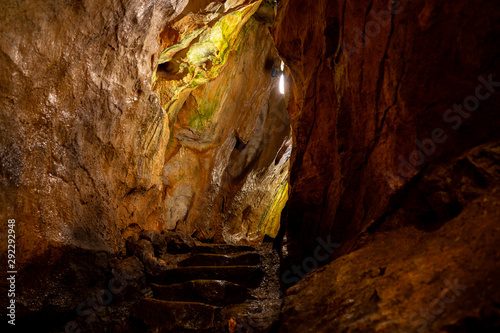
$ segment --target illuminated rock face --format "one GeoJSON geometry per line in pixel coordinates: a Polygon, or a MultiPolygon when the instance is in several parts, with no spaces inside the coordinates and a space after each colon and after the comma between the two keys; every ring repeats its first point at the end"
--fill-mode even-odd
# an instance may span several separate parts
{"type": "Polygon", "coordinates": [[[164,213],[160,205],[164,197],[161,174],[168,137],[168,128],[165,116],[150,90],[151,70],[151,55],[158,49],[157,38],[165,22],[177,16],[186,3],[181,1],[167,1],[152,3],[132,1],[125,6],[119,1],[103,1],[51,2],[25,1],[21,5],[7,0],[1,4],[1,23],[0,52],[2,59],[0,74],[2,91],[0,127],[1,181],[2,218],[15,218],[18,222],[18,247],[24,250],[18,264],[25,264],[47,251],[66,245],[110,251],[123,251],[125,245],[120,232],[130,224],[136,223],[148,229],[161,229],[164,213]],[[147,131],[156,120],[161,124],[154,133],[147,131]]]}
{"type": "MultiPolygon", "coordinates": [[[[265,234],[274,235],[277,231],[280,213],[288,194],[287,178],[291,141],[285,99],[278,91],[278,80],[270,74],[280,64],[268,28],[275,16],[269,1],[194,1],[172,0],[150,1],[46,1],[3,1],[0,5],[0,166],[1,220],[16,218],[17,246],[23,254],[17,258],[18,270],[40,278],[22,281],[25,293],[19,296],[19,315],[44,309],[42,304],[54,304],[55,313],[73,312],[84,295],[95,293],[86,285],[102,288],[110,269],[108,260],[125,252],[125,237],[136,228],[150,230],[174,229],[192,234],[200,239],[221,242],[258,244],[265,234]],[[185,41],[184,33],[202,30],[180,53],[173,52],[171,60],[161,51],[185,41]],[[82,273],[78,267],[86,267],[95,257],[99,257],[99,265],[82,273]],[[69,297],[76,289],[81,297],[69,297]]],[[[6,243],[6,232],[1,232],[0,240],[6,243]]]]}
{"type": "MultiPolygon", "coordinates": [[[[143,0],[22,1],[5,0],[0,3],[0,215],[2,221],[15,217],[21,292],[18,296],[19,316],[33,313],[50,328],[63,328],[81,302],[109,287],[106,282],[121,271],[132,282],[115,300],[134,301],[148,294],[145,273],[162,264],[153,258],[155,247],[143,238],[165,229],[188,233],[204,241],[257,244],[265,234],[276,235],[281,210],[290,192],[285,221],[285,274],[291,261],[306,269],[289,271],[283,282],[292,284],[314,265],[318,236],[336,243],[331,254],[317,261],[326,265],[290,289],[283,308],[282,331],[418,331],[425,326],[435,332],[479,331],[499,325],[498,262],[499,150],[498,146],[500,73],[498,35],[500,30],[499,1],[486,1],[479,6],[471,1],[330,1],[280,0],[276,23],[271,1],[143,0]],[[140,257],[116,258],[126,254],[124,237],[144,230],[137,251],[140,257]],[[280,59],[286,62],[286,96],[278,92],[280,59]],[[285,107],[290,115],[294,148],[288,185],[287,178],[291,141],[285,107]],[[457,293],[441,294],[449,283],[458,284],[457,293]]],[[[109,307],[98,315],[111,325],[129,315],[122,309],[117,316],[109,307]]],[[[1,304],[5,304],[5,284],[0,284],[1,304]]],[[[1,224],[0,241],[6,242],[5,224],[1,224]]],[[[95,322],[95,332],[103,332],[101,322],[95,322]]]]}
{"type": "Polygon", "coordinates": [[[274,18],[273,8],[266,2],[257,1],[246,6],[212,5],[200,13],[191,13],[169,24],[161,34],[163,46],[157,61],[158,65],[153,76],[153,88],[168,116],[170,131],[170,139],[166,151],[166,163],[163,169],[163,183],[166,189],[166,228],[179,230],[192,234],[203,240],[213,239],[218,242],[258,244],[266,233],[274,238],[278,230],[280,213],[287,199],[288,158],[291,150],[290,131],[284,96],[278,92],[278,79],[272,77],[272,71],[281,65],[268,30],[274,18]]]}
{"type": "Polygon", "coordinates": [[[290,143],[285,102],[270,71],[280,64],[267,28],[274,18],[273,10],[266,1],[259,10],[262,1],[194,2],[169,0],[152,3],[134,1],[123,4],[119,1],[101,2],[88,0],[72,4],[57,2],[49,6],[28,1],[19,6],[3,2],[0,46],[2,58],[1,83],[2,88],[1,129],[1,217],[18,219],[18,245],[25,250],[21,263],[60,243],[115,252],[124,250],[123,231],[131,224],[159,231],[166,228],[182,230],[205,240],[216,237],[219,242],[258,242],[264,235],[277,233],[279,213],[286,199],[286,181],[290,143]],[[174,52],[168,65],[158,52],[184,41],[191,28],[198,34],[182,55],[174,52]],[[180,58],[187,60],[184,74],[169,76],[173,66],[178,70],[180,58]],[[166,90],[176,82],[176,89],[166,90]]]}

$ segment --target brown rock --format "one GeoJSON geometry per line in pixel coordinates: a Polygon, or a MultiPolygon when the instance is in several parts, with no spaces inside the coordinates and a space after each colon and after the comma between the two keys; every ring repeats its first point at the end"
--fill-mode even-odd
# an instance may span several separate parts
{"type": "Polygon", "coordinates": [[[175,232],[167,231],[162,234],[167,245],[167,252],[174,254],[183,253],[187,253],[191,251],[191,249],[195,246],[195,242],[190,236],[180,232],[175,232]]]}
{"type": "Polygon", "coordinates": [[[161,274],[154,278],[154,282],[160,284],[170,284],[187,282],[188,281],[200,279],[205,280],[224,280],[247,287],[257,287],[263,279],[263,270],[258,266],[196,266],[194,267],[180,267],[166,270],[161,274]]]}
{"type": "Polygon", "coordinates": [[[139,258],[146,268],[146,272],[150,275],[156,275],[160,274],[166,268],[166,264],[163,260],[156,257],[155,252],[153,245],[149,240],[141,238],[140,239],[138,235],[130,237],[128,241],[127,239],[127,244],[129,251],[139,258]]]}
{"type": "Polygon", "coordinates": [[[163,286],[154,284],[152,286],[155,298],[162,300],[169,301],[201,302],[202,303],[220,306],[235,303],[241,303],[251,298],[246,288],[227,281],[217,280],[194,280],[183,283],[163,286]]]}
{"type": "Polygon", "coordinates": [[[192,256],[179,262],[178,266],[182,267],[187,266],[227,266],[250,265],[258,265],[260,262],[260,255],[257,253],[242,253],[235,255],[225,255],[203,254],[192,255],[192,256]]]}
{"type": "Polygon", "coordinates": [[[224,244],[222,245],[217,244],[213,245],[207,244],[198,245],[192,249],[192,254],[229,254],[255,251],[255,248],[249,246],[235,245],[224,244]]]}
{"type": "Polygon", "coordinates": [[[158,330],[162,332],[167,332],[176,329],[203,330],[213,328],[215,315],[218,308],[216,307],[200,303],[190,302],[171,302],[152,299],[144,299],[135,306],[135,315],[146,323],[150,328],[158,330]],[[166,312],[170,315],[165,316],[166,312]]]}
{"type": "Polygon", "coordinates": [[[466,149],[495,136],[500,120],[497,111],[500,106],[499,93],[492,94],[479,104],[478,110],[450,120],[447,110],[475,98],[476,89],[481,83],[479,76],[499,82],[500,64],[495,57],[500,51],[492,36],[500,29],[500,10],[498,2],[490,1],[479,7],[467,0],[450,3],[435,1],[360,1],[355,3],[324,0],[306,3],[299,0],[284,0],[279,2],[277,23],[273,33],[280,56],[285,60],[291,94],[288,110],[292,121],[294,147],[290,179],[291,189],[287,215],[287,250],[293,263],[313,253],[316,237],[329,235],[343,244],[337,255],[349,252],[361,231],[386,213],[392,196],[410,183],[420,170],[433,161],[453,157],[466,149]],[[408,161],[413,150],[423,150],[416,141],[427,142],[435,129],[442,129],[441,139],[446,136],[446,141],[435,145],[435,152],[423,156],[426,161],[408,171],[403,166],[400,157],[408,161]],[[395,6],[393,15],[388,6],[395,6]]]}
{"type": "Polygon", "coordinates": [[[117,262],[114,266],[112,271],[113,275],[113,286],[115,293],[115,298],[122,300],[134,300],[143,298],[150,291],[150,287],[146,285],[146,277],[144,265],[141,262],[136,256],[132,256],[117,262]]]}
{"type": "MultiPolygon", "coordinates": [[[[430,332],[453,332],[462,330],[466,327],[478,332],[500,327],[498,312],[480,313],[482,303],[492,307],[500,289],[498,281],[500,270],[490,262],[496,245],[500,240],[500,234],[496,223],[500,220],[498,194],[497,200],[484,203],[483,198],[479,198],[468,205],[460,215],[435,232],[421,231],[412,226],[389,231],[371,236],[362,248],[332,262],[320,270],[312,272],[302,281],[287,292],[280,332],[330,332],[343,331],[416,332],[425,328],[430,332]],[[450,290],[450,285],[456,285],[456,289],[450,290]],[[377,274],[370,273],[377,268],[377,274]]],[[[393,223],[403,223],[406,221],[393,221],[393,223]]]]}
{"type": "Polygon", "coordinates": [[[170,45],[160,57],[154,78],[153,88],[160,98],[160,102],[168,114],[172,125],[170,143],[166,152],[166,163],[163,169],[163,183],[167,191],[165,203],[167,229],[185,232],[203,241],[213,240],[217,243],[246,244],[257,245],[267,233],[273,237],[277,233],[279,216],[287,195],[287,176],[289,152],[291,145],[289,138],[290,131],[285,99],[278,91],[278,79],[271,76],[273,68],[279,68],[280,61],[277,55],[268,29],[273,17],[272,8],[267,1],[226,2],[224,7],[227,12],[207,24],[205,16],[192,12],[169,26],[165,35],[179,36],[174,46],[170,45]],[[218,29],[226,36],[229,49],[220,44],[219,53],[214,51],[219,42],[218,29]],[[201,32],[199,39],[189,37],[201,32]],[[225,21],[225,16],[232,17],[231,21],[225,21]],[[174,48],[184,44],[187,48],[174,48]],[[244,3],[246,8],[236,6],[244,3]],[[250,10],[255,15],[247,15],[250,10]]]}
{"type": "MultiPolygon", "coordinates": [[[[314,332],[347,331],[416,332],[426,329],[430,332],[483,331],[494,331],[500,327],[499,311],[493,309],[500,294],[499,266],[492,264],[492,258],[498,257],[498,249],[496,245],[500,240],[500,209],[500,180],[496,171],[500,159],[498,142],[484,144],[469,150],[451,161],[438,163],[424,171],[420,181],[402,200],[399,206],[378,225],[371,227],[367,233],[363,234],[354,251],[335,260],[324,267],[312,272],[296,285],[288,290],[284,307],[281,332],[309,331],[314,332]],[[460,197],[474,192],[474,198],[464,204],[463,208],[452,216],[447,215],[447,206],[430,205],[435,218],[430,219],[419,200],[426,195],[428,191],[417,193],[421,189],[433,189],[427,185],[431,180],[436,186],[447,185],[446,179],[458,181],[454,186],[442,186],[444,197],[460,197]],[[483,166],[471,173],[471,166],[483,166]],[[489,186],[484,187],[484,179],[489,179],[489,186]],[[483,174],[485,178],[478,178],[478,174],[483,174]]],[[[298,277],[294,270],[286,274],[287,279],[298,277]]],[[[301,271],[308,267],[305,260],[301,271]]]]}
{"type": "Polygon", "coordinates": [[[139,235],[140,238],[143,238],[150,241],[154,247],[155,253],[156,256],[160,256],[165,253],[167,249],[167,245],[164,238],[157,231],[153,230],[143,230],[139,235]]]}

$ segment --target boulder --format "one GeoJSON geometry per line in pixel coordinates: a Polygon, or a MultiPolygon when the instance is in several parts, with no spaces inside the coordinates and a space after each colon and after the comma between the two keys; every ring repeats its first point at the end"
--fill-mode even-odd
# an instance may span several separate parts
{"type": "Polygon", "coordinates": [[[155,254],[153,244],[148,239],[141,238],[137,235],[138,236],[131,236],[127,241],[127,246],[128,250],[140,259],[144,265],[146,273],[153,276],[157,275],[162,272],[166,265],[164,261],[155,257],[155,254]]]}
{"type": "Polygon", "coordinates": [[[186,253],[190,252],[192,248],[196,245],[194,239],[188,235],[180,232],[168,231],[162,234],[167,245],[167,252],[174,254],[186,253]]]}
{"type": "Polygon", "coordinates": [[[166,252],[167,250],[167,245],[164,238],[157,231],[153,230],[144,230],[139,233],[139,238],[149,240],[152,244],[153,245],[156,256],[160,256],[166,252]]]}

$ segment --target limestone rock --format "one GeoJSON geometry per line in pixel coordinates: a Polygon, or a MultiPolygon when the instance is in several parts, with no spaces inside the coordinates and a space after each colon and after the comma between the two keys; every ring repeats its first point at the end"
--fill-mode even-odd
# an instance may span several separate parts
{"type": "MultiPolygon", "coordinates": [[[[48,262],[46,253],[61,253],[67,246],[124,256],[126,252],[126,240],[139,230],[181,230],[207,240],[217,234],[218,241],[245,242],[249,239],[257,243],[264,232],[273,233],[277,227],[276,220],[265,217],[278,192],[283,199],[283,191],[272,191],[286,180],[288,163],[286,155],[275,164],[275,158],[289,133],[284,100],[274,92],[277,82],[271,78],[269,65],[278,60],[268,28],[271,21],[265,11],[259,10],[261,1],[200,1],[172,0],[148,1],[97,0],[39,2],[7,0],[0,2],[0,217],[3,221],[16,218],[17,245],[24,255],[17,257],[18,271],[42,261],[48,270],[59,262],[56,257],[48,262]],[[197,45],[189,55],[197,70],[199,85],[180,97],[175,114],[164,108],[165,95],[151,84],[157,72],[163,82],[175,79],[167,72],[180,69],[174,61],[158,67],[161,54],[168,48],[184,42],[179,34],[181,29],[201,26],[212,29],[220,47],[226,47],[225,40],[230,39],[232,44],[222,52],[210,46],[212,53],[197,45]],[[218,72],[204,77],[203,71],[209,70],[219,60],[218,72]],[[252,142],[247,150],[235,147],[238,140],[245,144],[252,142]],[[227,171],[230,159],[236,159],[240,152],[242,157],[227,171]],[[232,23],[239,23],[226,32],[222,23],[232,23]],[[279,129],[277,136],[265,132],[269,128],[279,129]],[[240,206],[245,201],[250,208],[240,206]]],[[[151,238],[157,253],[136,252],[149,271],[162,268],[155,255],[161,255],[161,245],[151,238]]],[[[53,296],[39,289],[31,308],[37,310],[53,296]]],[[[0,240],[6,244],[6,224],[1,224],[0,240]]],[[[274,204],[271,214],[274,219],[281,206],[274,204]]],[[[60,294],[72,293],[74,288],[69,284],[60,294]]]]}
{"type": "Polygon", "coordinates": [[[268,30],[275,17],[268,1],[241,1],[227,6],[224,11],[213,12],[207,7],[198,13],[192,12],[168,25],[161,35],[162,45],[153,76],[153,88],[169,118],[171,125],[170,139],[166,153],[166,163],[163,168],[163,184],[167,191],[165,202],[166,228],[195,235],[199,240],[223,243],[257,245],[266,234],[275,236],[279,227],[279,217],[288,193],[286,178],[291,147],[289,122],[286,110],[286,100],[278,91],[278,79],[272,77],[272,69],[279,67],[280,62],[268,30]]]}

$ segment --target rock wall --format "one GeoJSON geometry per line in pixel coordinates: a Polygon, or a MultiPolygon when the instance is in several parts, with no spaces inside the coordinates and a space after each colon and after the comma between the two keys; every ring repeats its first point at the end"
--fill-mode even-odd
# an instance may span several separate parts
{"type": "MultiPolygon", "coordinates": [[[[277,90],[278,79],[271,76],[273,67],[280,67],[268,28],[275,15],[268,2],[260,9],[261,1],[114,0],[110,1],[81,0],[7,1],[0,3],[0,219],[16,219],[17,267],[23,287],[18,296],[18,316],[36,312],[50,320],[64,321],[86,297],[105,287],[111,273],[112,260],[125,254],[125,239],[135,229],[155,230],[174,229],[197,235],[198,239],[258,244],[265,234],[276,234],[281,209],[286,199],[290,130],[284,98],[277,90]],[[168,66],[161,62],[163,50],[175,44],[175,31],[169,28],[184,18],[199,27],[217,28],[218,19],[249,11],[245,22],[223,40],[230,39],[224,53],[224,62],[211,56],[210,61],[219,61],[217,75],[197,72],[199,82],[183,95],[174,116],[166,105],[161,84],[170,80],[168,66]],[[196,13],[196,20],[187,13],[196,13]]],[[[206,69],[208,55],[192,51],[191,62],[206,69]]],[[[7,223],[2,223],[0,241],[7,244],[7,223]]],[[[0,285],[4,299],[6,285],[4,281],[0,285]]]]}
{"type": "Polygon", "coordinates": [[[283,281],[287,289],[280,332],[478,332],[495,331],[499,327],[497,247],[500,236],[498,225],[498,136],[500,97],[499,27],[500,9],[498,2],[486,1],[480,6],[471,1],[315,1],[284,0],[279,2],[277,24],[273,32],[277,47],[288,68],[288,79],[293,88],[289,106],[294,144],[291,163],[290,195],[283,223],[283,281]]]}
{"type": "MultiPolygon", "coordinates": [[[[499,280],[500,270],[496,263],[500,257],[497,244],[500,240],[499,220],[500,192],[499,164],[500,160],[500,141],[477,145],[456,158],[435,163],[423,172],[379,225],[370,228],[362,234],[353,250],[312,273],[287,291],[285,304],[282,310],[282,332],[365,332],[369,331],[386,332],[496,332],[500,327],[500,285],[499,280]]],[[[300,273],[291,270],[286,276],[285,282],[296,282],[312,266],[309,259],[300,264],[300,273]]],[[[319,253],[321,260],[329,256],[322,247],[319,253]]]]}
{"type": "Polygon", "coordinates": [[[280,61],[268,30],[274,19],[273,7],[267,2],[258,1],[233,7],[227,3],[208,6],[205,11],[188,13],[180,19],[169,23],[162,33],[162,49],[157,61],[158,65],[153,77],[153,88],[168,115],[171,131],[166,153],[166,163],[163,169],[163,183],[166,189],[166,227],[193,234],[200,239],[231,243],[258,244],[266,233],[274,238],[278,230],[280,214],[287,197],[288,158],[290,154],[290,127],[286,109],[285,97],[278,92],[280,61]]]}
{"type": "Polygon", "coordinates": [[[318,235],[331,235],[334,242],[342,243],[337,254],[347,253],[354,245],[359,233],[380,220],[387,212],[391,200],[423,170],[435,161],[449,158],[479,143],[498,137],[499,77],[498,45],[499,9],[497,1],[488,1],[479,7],[470,1],[447,2],[427,1],[362,1],[355,4],[343,1],[318,1],[306,4],[300,1],[286,0],[279,2],[277,23],[273,33],[280,56],[286,61],[293,90],[288,109],[291,117],[294,146],[290,179],[291,188],[286,226],[289,255],[297,260],[313,252],[318,235]]]}
{"type": "Polygon", "coordinates": [[[0,139],[2,219],[15,218],[17,222],[17,245],[24,252],[17,260],[21,265],[48,249],[49,245],[71,244],[90,249],[118,250],[122,247],[121,232],[128,224],[135,223],[151,229],[158,229],[162,220],[161,210],[158,204],[163,198],[160,171],[163,165],[164,153],[168,139],[164,134],[165,128],[147,137],[140,134],[153,122],[166,118],[150,89],[151,69],[150,58],[157,48],[157,37],[164,23],[177,15],[187,3],[179,1],[148,2],[140,1],[113,1],[107,2],[85,1],[25,1],[20,3],[8,1],[2,3],[0,54],[2,58],[0,139]],[[145,149],[146,142],[150,143],[149,149],[145,149]]]}
{"type": "MultiPolygon", "coordinates": [[[[124,253],[124,242],[121,233],[130,224],[138,224],[147,229],[159,230],[164,222],[164,212],[160,204],[164,198],[160,172],[163,167],[168,128],[164,126],[154,133],[142,134],[154,121],[164,124],[164,113],[151,91],[151,56],[158,48],[157,38],[165,23],[180,14],[188,1],[55,1],[3,1],[0,5],[0,180],[1,220],[16,219],[16,269],[19,273],[16,299],[17,317],[45,310],[39,317],[32,318],[35,323],[67,321],[64,313],[74,312],[78,304],[106,287],[110,272],[111,253],[124,253]]],[[[0,241],[7,244],[6,224],[2,223],[0,241]]],[[[3,305],[7,294],[4,281],[1,286],[3,305]]]]}
{"type": "Polygon", "coordinates": [[[17,243],[24,253],[18,260],[21,265],[54,246],[69,244],[88,249],[124,253],[122,234],[130,224],[147,229],[175,228],[198,235],[202,239],[212,239],[218,230],[218,241],[245,242],[250,238],[258,242],[264,233],[275,234],[286,181],[288,163],[287,144],[289,128],[284,99],[277,91],[277,79],[271,76],[272,68],[280,66],[267,27],[275,17],[271,6],[256,12],[262,2],[193,2],[173,1],[117,1],[102,3],[87,1],[2,2],[0,52],[2,59],[0,135],[2,219],[16,218],[17,224],[17,243]],[[225,62],[219,64],[217,75],[209,76],[197,71],[198,82],[177,100],[175,116],[170,113],[161,91],[155,86],[159,100],[151,89],[151,82],[159,85],[170,77],[155,78],[159,54],[168,46],[168,26],[182,19],[195,22],[187,13],[197,13],[198,27],[212,25],[227,14],[243,12],[252,9],[237,31],[229,31],[230,47],[225,50],[225,62]]]}

